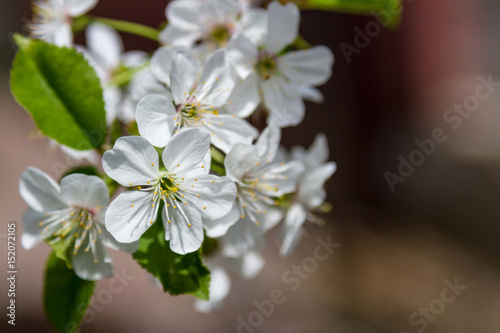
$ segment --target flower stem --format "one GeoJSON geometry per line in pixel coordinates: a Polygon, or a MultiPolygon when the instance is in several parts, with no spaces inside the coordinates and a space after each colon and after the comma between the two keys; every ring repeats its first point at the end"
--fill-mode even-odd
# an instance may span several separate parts
{"type": "Polygon", "coordinates": [[[105,88],[118,87],[119,87],[128,83],[136,73],[150,65],[149,64],[149,61],[141,65],[136,67],[130,68],[113,77],[105,86],[105,88]]]}
{"type": "Polygon", "coordinates": [[[137,23],[120,20],[91,16],[87,16],[84,18],[88,19],[87,23],[95,22],[99,22],[108,25],[113,28],[119,31],[133,34],[147,38],[153,40],[157,42],[160,31],[157,29],[137,23]]]}

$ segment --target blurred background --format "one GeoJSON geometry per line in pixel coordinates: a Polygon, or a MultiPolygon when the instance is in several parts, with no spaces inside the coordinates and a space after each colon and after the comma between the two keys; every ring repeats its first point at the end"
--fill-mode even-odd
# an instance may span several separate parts
{"type": "MultiPolygon", "coordinates": [[[[484,85],[484,81],[500,82],[500,2],[493,0],[405,0],[403,18],[398,29],[391,31],[382,29],[360,47],[357,35],[378,20],[373,17],[314,11],[303,11],[300,32],[312,45],[327,44],[336,55],[332,79],[320,88],[326,98],[324,105],[308,104],[306,118],[300,126],[283,130],[283,145],[309,145],[317,132],[327,133],[330,146],[330,159],[337,162],[339,168],[328,184],[328,201],[334,205],[323,227],[307,224],[303,241],[289,258],[279,259],[275,232],[270,232],[265,252],[266,266],[257,278],[245,281],[233,274],[231,292],[222,311],[207,315],[197,313],[192,309],[193,297],[164,295],[129,255],[114,252],[115,268],[134,278],[122,290],[104,303],[94,297],[92,301],[96,316],[82,326],[82,332],[237,332],[238,317],[246,319],[256,308],[253,302],[269,299],[272,289],[282,289],[286,298],[259,327],[239,330],[243,332],[321,332],[376,333],[380,332],[493,333],[500,331],[500,114],[500,85],[484,85]],[[318,245],[317,236],[342,244],[292,291],[282,279],[282,274],[312,255],[318,245]],[[414,142],[430,140],[435,129],[441,129],[443,142],[435,143],[435,151],[428,155],[414,153],[421,148],[414,142]],[[472,111],[447,111],[472,101],[477,89],[490,94],[472,111]],[[402,158],[408,162],[411,156],[417,165],[411,175],[398,175],[402,158]],[[454,293],[445,290],[456,282],[468,288],[454,293]],[[346,44],[357,49],[346,56],[346,44]]],[[[15,103],[8,90],[8,73],[14,53],[11,38],[12,32],[25,32],[25,24],[31,17],[29,0],[0,0],[0,156],[1,268],[6,271],[6,224],[14,220],[21,235],[21,215],[27,206],[18,194],[17,181],[26,167],[33,165],[58,178],[66,166],[75,164],[59,152],[51,149],[47,140],[39,136],[29,115],[15,103]]],[[[18,245],[17,260],[18,268],[16,332],[52,332],[43,313],[41,295],[45,262],[50,250],[45,244],[27,252],[18,245]]],[[[156,27],[164,18],[165,0],[102,0],[90,14],[133,21],[156,27]]],[[[156,45],[139,37],[122,34],[127,49],[155,50],[156,45]]],[[[0,281],[2,309],[6,304],[7,283],[4,278],[0,281]]],[[[1,331],[14,331],[2,314],[1,331]]],[[[107,280],[97,284],[96,294],[109,287],[107,280]]],[[[77,43],[84,43],[84,36],[77,36],[77,43]]]]}

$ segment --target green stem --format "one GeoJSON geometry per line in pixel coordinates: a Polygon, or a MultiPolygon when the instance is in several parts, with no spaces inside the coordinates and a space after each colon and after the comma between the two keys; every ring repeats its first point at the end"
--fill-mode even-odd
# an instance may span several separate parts
{"type": "Polygon", "coordinates": [[[129,33],[144,37],[158,42],[158,39],[160,31],[151,27],[136,23],[121,20],[105,18],[99,17],[87,16],[89,23],[94,22],[99,22],[110,26],[118,31],[129,33]]]}
{"type": "Polygon", "coordinates": [[[211,153],[211,157],[213,161],[221,165],[224,165],[225,155],[217,149],[215,147],[211,146],[210,149],[211,153]]]}
{"type": "Polygon", "coordinates": [[[135,74],[139,71],[149,66],[149,61],[137,67],[130,68],[120,73],[115,76],[106,84],[105,88],[118,87],[119,87],[128,83],[135,74]]]}

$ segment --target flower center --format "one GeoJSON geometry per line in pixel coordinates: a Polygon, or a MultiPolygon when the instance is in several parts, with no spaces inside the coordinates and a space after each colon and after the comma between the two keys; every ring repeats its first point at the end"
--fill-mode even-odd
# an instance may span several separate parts
{"type": "Polygon", "coordinates": [[[96,243],[99,234],[102,232],[98,223],[95,223],[95,210],[74,206],[73,207],[52,213],[53,214],[45,213],[50,216],[38,224],[41,226],[45,225],[41,232],[45,237],[50,239],[49,243],[52,245],[56,243],[67,242],[72,243],[74,238],[73,255],[76,255],[87,240],[88,240],[84,250],[85,252],[92,251],[94,262],[98,262],[97,256],[96,243]]]}
{"type": "Polygon", "coordinates": [[[224,47],[227,43],[229,40],[231,36],[231,30],[232,30],[230,26],[222,24],[218,24],[220,25],[215,25],[210,32],[209,35],[208,39],[218,48],[224,47]]]}
{"type": "Polygon", "coordinates": [[[268,79],[273,75],[276,73],[278,68],[276,58],[275,56],[268,54],[264,53],[260,55],[258,60],[255,66],[255,70],[258,72],[261,77],[267,80],[268,79]]]}

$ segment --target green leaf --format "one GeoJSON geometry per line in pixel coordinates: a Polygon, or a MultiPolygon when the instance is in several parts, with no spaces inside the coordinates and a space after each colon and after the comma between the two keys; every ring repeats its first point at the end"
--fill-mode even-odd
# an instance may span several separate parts
{"type": "Polygon", "coordinates": [[[81,279],[75,274],[73,270],[67,268],[65,262],[52,253],[48,259],[45,273],[44,298],[44,304],[45,312],[50,322],[57,332],[63,332],[72,333],[76,331],[80,325],[87,309],[95,287],[95,282],[81,279]]]}
{"type": "Polygon", "coordinates": [[[386,22],[388,28],[393,28],[397,27],[401,19],[402,7],[402,0],[306,0],[300,3],[302,9],[308,9],[329,10],[361,15],[377,15],[386,22]]]}
{"type": "Polygon", "coordinates": [[[33,40],[14,34],[14,39],[19,47],[11,71],[10,82],[11,90],[18,103],[24,107],[32,116],[37,126],[43,134],[63,144],[78,150],[84,150],[101,146],[106,137],[107,130],[102,89],[98,78],[94,70],[80,53],[73,49],[58,47],[39,40],[33,40]]]}
{"type": "Polygon", "coordinates": [[[202,255],[205,256],[209,256],[215,253],[217,250],[219,246],[218,241],[217,239],[208,237],[205,233],[204,238],[204,240],[202,246],[202,255]]]}
{"type": "Polygon", "coordinates": [[[159,279],[163,286],[164,292],[168,292],[173,295],[190,294],[201,299],[208,300],[209,296],[210,271],[203,265],[200,255],[201,249],[195,252],[182,255],[175,253],[170,249],[169,242],[165,240],[165,235],[160,217],[139,240],[140,244],[138,250],[133,254],[133,258],[138,262],[140,266],[159,279]]]}

